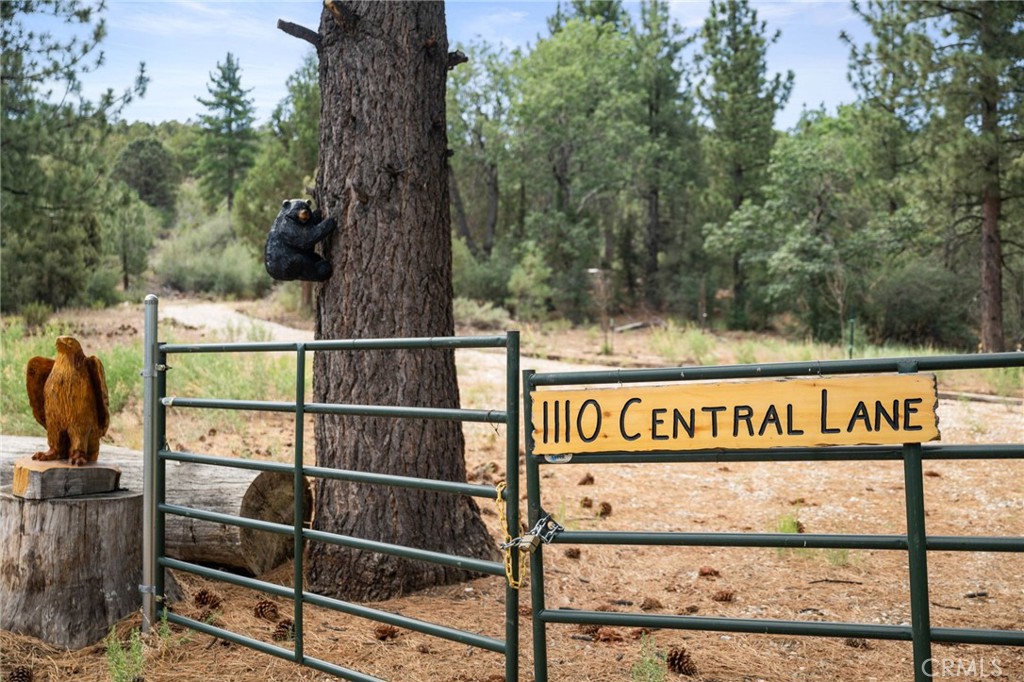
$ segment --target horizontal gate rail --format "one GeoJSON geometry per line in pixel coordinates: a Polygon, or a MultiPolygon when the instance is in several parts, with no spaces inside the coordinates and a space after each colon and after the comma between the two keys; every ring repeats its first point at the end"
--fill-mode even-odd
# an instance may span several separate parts
{"type": "Polygon", "coordinates": [[[647,383],[682,384],[694,381],[814,377],[849,374],[934,372],[994,368],[1024,367],[1024,353],[957,355],[724,366],[541,373],[523,372],[529,528],[546,516],[541,506],[541,467],[592,464],[662,464],[726,462],[903,461],[907,533],[895,535],[675,532],[587,531],[559,529],[531,554],[531,577],[535,682],[548,682],[546,624],[572,624],[810,636],[851,637],[910,641],[913,646],[914,680],[926,681],[932,642],[1024,646],[1024,631],[930,627],[926,552],[993,552],[1024,553],[1024,537],[929,536],[925,533],[923,474],[920,463],[925,460],[990,460],[1024,459],[1024,444],[972,445],[857,445],[691,450],[650,449],[637,452],[611,451],[575,454],[567,444],[554,455],[535,454],[532,418],[534,393],[558,400],[558,391],[536,391],[549,388],[609,385],[638,388],[647,383]],[[544,544],[551,544],[847,549],[894,550],[908,552],[911,625],[898,625],[606,612],[546,608],[543,563],[544,544]]]}
{"type": "MultiPolygon", "coordinates": [[[[304,592],[302,596],[303,602],[379,622],[397,626],[418,632],[504,654],[506,650],[505,642],[493,638],[361,605],[304,592]]],[[[272,595],[290,599],[294,599],[294,591],[288,587],[226,572],[192,563],[164,557],[160,562],[163,567],[188,572],[210,579],[220,581],[272,595]]]]}
{"type": "Polygon", "coordinates": [[[306,655],[304,651],[302,619],[303,605],[316,606],[487,650],[505,656],[505,680],[518,680],[518,591],[511,584],[519,578],[518,550],[513,548],[505,564],[305,528],[302,502],[306,477],[331,479],[504,501],[508,526],[519,528],[519,340],[517,331],[498,336],[229,343],[169,344],[157,340],[157,297],[146,297],[145,384],[144,549],[143,626],[145,631],[156,622],[156,603],[163,598],[165,569],[177,570],[293,600],[294,646],[290,650],[163,610],[168,621],[339,677],[362,682],[381,682],[378,678],[306,655]],[[503,640],[311,593],[303,589],[303,548],[305,541],[319,541],[506,578],[503,640]],[[478,484],[305,465],[303,458],[304,415],[323,414],[505,424],[506,479],[502,489],[478,484]],[[366,405],[346,405],[305,402],[305,368],[309,351],[376,351],[493,348],[505,350],[506,380],[503,410],[366,405]],[[164,556],[164,531],[166,514],[294,537],[292,587],[286,587],[164,556]],[[166,408],[294,413],[294,461],[288,464],[170,450],[166,443],[166,408]],[[170,462],[289,474],[294,480],[295,511],[290,525],[188,507],[165,501],[165,467],[170,462]],[[243,353],[283,353],[295,353],[295,401],[232,400],[211,398],[167,396],[166,384],[167,356],[173,354],[243,353]]]}
{"type": "MultiPolygon", "coordinates": [[[[311,466],[304,466],[303,471],[312,477],[368,483],[405,488],[413,488],[438,492],[446,492],[487,499],[497,499],[497,490],[491,486],[385,474],[311,466]]],[[[190,453],[162,450],[157,453],[164,461],[176,461],[223,467],[283,473],[293,473],[294,465],[275,462],[203,455],[190,453]]]]}
{"type": "MultiPolygon", "coordinates": [[[[582,453],[573,455],[573,462],[578,464],[641,463],[736,462],[765,462],[764,450],[749,450],[737,449],[675,452],[655,451],[640,453],[582,453]]],[[[902,446],[835,446],[827,448],[772,448],[770,462],[845,461],[903,461],[902,446]]],[[[922,447],[922,460],[976,460],[1019,459],[1024,458],[1024,445],[1008,444],[982,445],[926,445],[922,447]]]]}
{"type": "Polygon", "coordinates": [[[531,378],[531,386],[619,384],[682,381],[796,377],[846,374],[905,373],[925,371],[1006,368],[1024,366],[1024,352],[966,355],[951,355],[802,362],[785,362],[741,365],[687,367],[652,369],[626,369],[572,372],[535,373],[531,378]]]}
{"type": "MultiPolygon", "coordinates": [[[[660,532],[594,531],[562,531],[551,540],[551,544],[573,544],[663,546],[746,547],[776,548],[908,550],[908,543],[906,535],[872,535],[785,533],[682,533],[660,532]]],[[[926,541],[927,548],[936,551],[963,551],[1018,552],[1024,551],[1024,537],[938,536],[927,536],[926,541]]]]}
{"type": "MultiPolygon", "coordinates": [[[[330,414],[336,415],[431,419],[471,422],[494,423],[504,423],[507,419],[507,412],[496,410],[477,410],[446,408],[408,407],[307,403],[301,403],[301,409],[307,413],[330,414]]],[[[300,404],[280,401],[265,401],[188,398],[169,396],[162,399],[163,406],[169,407],[295,413],[299,410],[300,404]]]]}

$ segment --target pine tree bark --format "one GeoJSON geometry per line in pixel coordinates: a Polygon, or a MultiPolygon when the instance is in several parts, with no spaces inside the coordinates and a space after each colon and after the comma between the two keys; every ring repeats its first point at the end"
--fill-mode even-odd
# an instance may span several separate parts
{"type": "MultiPolygon", "coordinates": [[[[317,288],[317,338],[366,338],[452,336],[453,331],[450,218],[445,111],[447,43],[443,2],[336,2],[337,15],[325,10],[320,25],[321,150],[318,174],[321,205],[339,224],[324,252],[333,265],[333,276],[317,288]]],[[[319,479],[316,492],[315,527],[321,530],[478,558],[496,559],[497,551],[473,501],[464,497],[319,479]]],[[[318,415],[315,425],[318,465],[447,480],[465,480],[464,438],[458,422],[318,415]]],[[[320,402],[457,408],[459,399],[453,352],[449,350],[318,352],[314,362],[314,397],[320,402]]],[[[307,551],[309,588],[324,595],[355,600],[376,600],[469,577],[466,571],[323,543],[311,543],[307,551]]]]}

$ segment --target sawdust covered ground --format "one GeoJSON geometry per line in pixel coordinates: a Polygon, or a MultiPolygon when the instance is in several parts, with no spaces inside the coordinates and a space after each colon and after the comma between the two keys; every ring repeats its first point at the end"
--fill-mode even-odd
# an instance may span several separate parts
{"type": "MultiPolygon", "coordinates": [[[[544,551],[547,608],[888,624],[910,623],[907,558],[900,551],[613,547],[550,545],[544,551]]],[[[828,463],[703,463],[660,465],[564,465],[543,467],[543,506],[569,529],[677,531],[775,532],[781,523],[798,522],[806,533],[905,533],[902,463],[832,462],[828,463]]],[[[891,681],[912,679],[911,643],[662,630],[647,633],[661,652],[685,647],[697,669],[692,677],[669,675],[669,679],[740,681],[891,681]]],[[[500,656],[409,631],[385,632],[369,621],[307,606],[303,612],[306,653],[383,679],[440,682],[496,681],[504,678],[500,656]]],[[[1024,536],[1024,461],[925,461],[926,522],[929,535],[1024,536]]],[[[931,625],[1024,630],[1024,554],[929,552],[931,625]]],[[[328,680],[329,676],[206,635],[172,628],[146,637],[145,681],[328,680]]],[[[589,681],[631,680],[630,669],[641,657],[641,632],[630,628],[587,629],[575,626],[549,625],[550,680],[589,681]]],[[[503,638],[504,584],[489,578],[431,590],[371,606],[499,638],[503,638]]],[[[254,607],[266,595],[181,574],[185,597],[174,610],[274,644],[275,623],[255,616],[254,607]],[[203,589],[220,599],[216,606],[195,599],[203,589]]],[[[28,638],[2,632],[0,638],[4,674],[20,664],[32,668],[34,680],[110,680],[103,643],[74,652],[59,651],[28,638]]],[[[943,443],[1024,443],[1022,405],[943,400],[939,406],[943,443]]],[[[1024,651],[1006,647],[934,644],[933,655],[944,674],[936,679],[1024,679],[1024,651]]],[[[285,415],[264,415],[238,428],[215,430],[179,427],[180,446],[230,455],[290,423],[285,415]]],[[[501,407],[502,356],[491,353],[459,353],[460,383],[465,407],[501,407]]],[[[492,484],[504,479],[503,433],[487,425],[466,425],[470,480],[492,484]]],[[[533,679],[528,581],[521,595],[521,680],[533,679]]],[[[486,502],[481,508],[495,538],[501,536],[496,512],[486,502]]],[[[263,578],[290,586],[291,567],[285,565],[263,578]]],[[[136,615],[115,628],[124,642],[140,619],[136,615]]],[[[544,371],[560,366],[552,361],[524,359],[523,365],[544,371]]],[[[281,618],[290,617],[291,602],[273,597],[281,618]]]]}

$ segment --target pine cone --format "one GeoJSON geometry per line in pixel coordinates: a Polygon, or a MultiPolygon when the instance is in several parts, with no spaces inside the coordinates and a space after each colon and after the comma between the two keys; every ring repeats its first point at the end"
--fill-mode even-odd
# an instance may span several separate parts
{"type": "Polygon", "coordinates": [[[274,602],[265,599],[259,601],[254,608],[254,614],[259,618],[270,621],[277,621],[279,617],[278,607],[274,602]]]}
{"type": "Polygon", "coordinates": [[[6,677],[4,678],[10,682],[32,682],[33,678],[33,674],[31,669],[25,666],[17,666],[11,670],[6,677]]]}
{"type": "Polygon", "coordinates": [[[581,555],[581,550],[577,547],[570,547],[566,548],[564,553],[567,558],[574,559],[579,559],[581,555]]]}
{"type": "Polygon", "coordinates": [[[652,597],[645,597],[642,601],[640,605],[641,610],[646,611],[661,609],[663,608],[663,604],[657,599],[652,597]]]}
{"type": "Polygon", "coordinates": [[[712,596],[712,600],[719,602],[730,602],[734,601],[735,596],[735,592],[730,590],[720,590],[712,596]]]}
{"type": "Polygon", "coordinates": [[[577,485],[593,485],[595,481],[594,477],[591,473],[587,472],[580,480],[577,485]]]}
{"type": "Polygon", "coordinates": [[[205,606],[211,608],[217,608],[222,603],[222,599],[220,595],[213,591],[203,588],[198,591],[193,597],[194,603],[199,606],[205,606]]]}
{"type": "Polygon", "coordinates": [[[621,642],[625,639],[623,637],[616,629],[609,627],[600,627],[595,636],[598,641],[610,643],[621,642]]]}
{"type": "Polygon", "coordinates": [[[287,618],[279,621],[272,635],[272,639],[275,641],[290,641],[294,640],[294,624],[292,620],[287,618]]]}
{"type": "Polygon", "coordinates": [[[720,573],[717,569],[707,566],[701,566],[698,571],[698,575],[701,577],[719,577],[720,573]]]}
{"type": "Polygon", "coordinates": [[[674,673],[687,676],[694,676],[698,674],[698,670],[689,653],[685,648],[681,647],[678,648],[674,647],[668,651],[666,660],[668,669],[674,673]]]}
{"type": "Polygon", "coordinates": [[[399,629],[392,625],[380,623],[376,625],[374,629],[375,638],[381,641],[384,641],[396,638],[399,633],[399,629]]]}
{"type": "Polygon", "coordinates": [[[594,501],[589,497],[583,497],[580,502],[581,508],[589,509],[593,507],[594,501]]]}
{"type": "Polygon", "coordinates": [[[612,507],[610,503],[606,502],[601,502],[599,506],[598,516],[602,518],[606,518],[612,514],[612,507]]]}

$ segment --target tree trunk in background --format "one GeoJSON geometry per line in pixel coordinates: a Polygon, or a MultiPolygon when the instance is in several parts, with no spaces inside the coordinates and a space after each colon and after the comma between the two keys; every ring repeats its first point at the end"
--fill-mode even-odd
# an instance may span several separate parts
{"type": "MultiPolygon", "coordinates": [[[[326,213],[339,221],[325,251],[333,266],[333,276],[317,288],[317,338],[361,338],[451,336],[453,332],[450,223],[445,110],[447,43],[443,2],[386,2],[342,2],[338,19],[325,9],[321,20],[320,79],[322,97],[319,190],[326,213]]],[[[480,558],[496,559],[498,549],[481,521],[477,506],[470,498],[319,479],[316,486],[316,529],[480,558]]],[[[465,481],[464,438],[458,422],[317,415],[317,463],[322,466],[458,481],[465,481]]],[[[459,400],[453,350],[316,353],[314,364],[314,395],[317,402],[443,407],[458,407],[459,400]]],[[[309,543],[309,589],[325,595],[356,600],[376,600],[469,577],[465,571],[322,543],[309,543]]]]}

